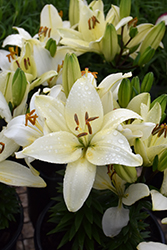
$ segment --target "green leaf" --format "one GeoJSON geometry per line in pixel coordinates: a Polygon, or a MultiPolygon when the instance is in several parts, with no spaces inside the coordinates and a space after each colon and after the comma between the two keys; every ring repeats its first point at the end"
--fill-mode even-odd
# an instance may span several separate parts
{"type": "Polygon", "coordinates": [[[75,232],[77,232],[82,222],[84,215],[84,213],[82,212],[80,212],[80,210],[77,212],[76,212],[74,224],[75,224],[75,232]]]}

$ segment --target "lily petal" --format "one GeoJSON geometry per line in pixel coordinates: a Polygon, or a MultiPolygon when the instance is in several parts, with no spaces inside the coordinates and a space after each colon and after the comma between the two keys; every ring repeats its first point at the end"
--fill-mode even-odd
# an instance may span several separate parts
{"type": "Polygon", "coordinates": [[[147,185],[146,185],[142,183],[134,183],[136,184],[131,184],[126,190],[124,194],[124,197],[122,199],[123,204],[128,205],[126,206],[130,206],[140,199],[142,198],[150,195],[150,191],[147,185]]]}
{"type": "Polygon", "coordinates": [[[86,155],[87,159],[92,163],[96,165],[116,164],[120,164],[130,166],[138,166],[142,164],[142,159],[140,155],[137,155],[133,154],[129,144],[127,140],[122,134],[117,131],[113,129],[112,131],[107,130],[103,131],[101,131],[95,135],[92,139],[91,144],[92,146],[88,148],[86,155]]]}
{"type": "Polygon", "coordinates": [[[61,131],[59,132],[51,133],[39,138],[36,140],[29,146],[24,149],[19,153],[16,154],[18,158],[22,158],[22,155],[29,156],[33,157],[40,160],[49,162],[54,163],[65,163],[74,161],[78,160],[82,153],[82,148],[81,150],[77,137],[72,134],[65,131],[61,131]]]}
{"type": "Polygon", "coordinates": [[[13,161],[6,160],[1,162],[0,163],[0,182],[10,185],[17,186],[37,187],[45,187],[46,185],[46,184],[41,177],[38,176],[33,174],[32,173],[30,169],[18,163],[13,161]]]}
{"type": "Polygon", "coordinates": [[[8,105],[6,101],[6,100],[1,92],[0,93],[0,116],[5,119],[6,122],[9,122],[12,118],[12,116],[8,105]]]}
{"type": "Polygon", "coordinates": [[[157,191],[155,190],[151,190],[151,195],[153,207],[152,209],[153,211],[166,210],[167,208],[167,198],[157,191]]]}
{"type": "Polygon", "coordinates": [[[67,207],[70,211],[74,212],[81,208],[81,207],[85,201],[89,194],[93,185],[94,180],[95,178],[96,170],[96,166],[87,161],[85,158],[80,158],[80,159],[74,162],[68,164],[67,167],[64,178],[63,191],[64,197],[67,207]]]}
{"type": "Polygon", "coordinates": [[[70,129],[73,133],[78,134],[78,131],[75,130],[77,124],[74,118],[75,113],[78,117],[79,123],[80,128],[81,127],[82,131],[85,131],[86,122],[85,117],[86,111],[88,114],[89,118],[96,117],[98,118],[96,119],[91,122],[92,132],[93,134],[97,132],[100,128],[102,124],[103,118],[103,109],[102,104],[100,98],[95,89],[87,77],[78,79],[75,83],[71,89],[67,100],[66,105],[65,113],[66,121],[70,129]]]}
{"type": "Polygon", "coordinates": [[[104,214],[102,220],[102,227],[105,235],[109,237],[113,237],[117,235],[121,232],[122,228],[126,226],[128,224],[129,220],[129,210],[122,207],[112,207],[107,209],[104,214]]]}
{"type": "Polygon", "coordinates": [[[151,241],[149,242],[141,242],[137,247],[138,250],[167,250],[167,246],[164,244],[156,242],[151,242],[151,241]]]}

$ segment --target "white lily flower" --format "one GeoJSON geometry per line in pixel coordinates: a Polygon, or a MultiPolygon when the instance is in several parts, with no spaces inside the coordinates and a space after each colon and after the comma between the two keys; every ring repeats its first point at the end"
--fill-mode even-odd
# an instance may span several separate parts
{"type": "Polygon", "coordinates": [[[53,133],[51,133],[35,140],[29,147],[24,148],[21,152],[17,153],[17,157],[23,157],[30,156],[45,161],[59,163],[68,163],[64,179],[64,196],[67,206],[70,211],[76,211],[81,207],[88,196],[94,181],[96,170],[96,165],[108,164],[113,163],[124,164],[130,166],[138,166],[142,164],[142,158],[138,155],[134,155],[125,137],[115,130],[119,123],[130,118],[140,118],[140,116],[131,111],[121,109],[112,111],[105,116],[103,116],[103,108],[99,96],[91,83],[85,78],[79,78],[74,84],[69,95],[65,106],[58,100],[48,96],[36,96],[36,104],[37,110],[40,116],[45,118],[46,124],[53,133]]]}
{"type": "Polygon", "coordinates": [[[105,235],[109,237],[113,237],[119,234],[123,227],[124,227],[128,224],[129,220],[129,210],[124,208],[122,204],[129,206],[133,204],[138,200],[144,197],[149,196],[150,192],[148,186],[142,183],[138,183],[132,184],[126,189],[125,188],[125,184],[126,182],[119,177],[116,172],[112,168],[108,168],[105,166],[101,166],[97,168],[95,181],[93,187],[96,189],[102,190],[104,189],[108,189],[115,193],[119,198],[119,203],[117,207],[111,207],[106,210],[103,216],[102,220],[102,224],[103,230],[105,235]]]}
{"type": "Polygon", "coordinates": [[[141,242],[137,247],[138,250],[167,250],[167,245],[166,245],[162,243],[157,242],[153,242],[149,241],[151,242],[141,242]]]}

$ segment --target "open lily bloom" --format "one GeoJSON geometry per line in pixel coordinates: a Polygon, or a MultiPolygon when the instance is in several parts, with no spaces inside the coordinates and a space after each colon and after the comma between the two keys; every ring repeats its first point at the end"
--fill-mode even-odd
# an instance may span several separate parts
{"type": "Polygon", "coordinates": [[[103,216],[102,220],[102,224],[103,230],[106,236],[111,237],[113,237],[119,234],[123,227],[124,227],[128,224],[129,220],[129,209],[123,207],[123,204],[129,206],[133,204],[138,200],[144,197],[149,196],[150,192],[148,186],[142,183],[131,184],[126,190],[125,185],[126,182],[120,178],[111,166],[110,167],[102,166],[97,167],[97,168],[95,181],[93,187],[100,190],[109,189],[119,197],[119,203],[117,207],[111,207],[106,210],[103,216]]]}
{"type": "Polygon", "coordinates": [[[40,116],[45,118],[46,125],[53,132],[37,139],[29,146],[17,153],[17,157],[25,157],[30,156],[45,161],[57,163],[68,163],[65,174],[63,188],[64,198],[68,208],[71,211],[76,211],[81,207],[88,196],[93,185],[96,172],[96,165],[100,165],[114,163],[122,164],[130,166],[138,166],[142,164],[142,158],[138,155],[133,154],[128,142],[125,137],[116,130],[117,126],[125,120],[132,118],[139,118],[141,117],[132,111],[124,109],[114,110],[104,116],[102,104],[100,98],[91,82],[86,78],[79,78],[74,84],[69,94],[65,107],[62,102],[49,96],[37,96],[35,102],[37,110],[40,116]]]}
{"type": "Polygon", "coordinates": [[[167,245],[157,242],[153,242],[149,241],[151,242],[141,242],[137,247],[138,250],[167,250],[167,245]]]}

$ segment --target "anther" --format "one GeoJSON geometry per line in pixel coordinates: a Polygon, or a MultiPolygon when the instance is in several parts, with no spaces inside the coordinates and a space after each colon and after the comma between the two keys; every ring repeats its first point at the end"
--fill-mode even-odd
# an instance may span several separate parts
{"type": "Polygon", "coordinates": [[[89,30],[94,29],[96,25],[96,23],[100,23],[95,16],[93,16],[88,20],[88,24],[89,30]]]}
{"type": "Polygon", "coordinates": [[[92,134],[92,128],[89,122],[90,122],[100,117],[90,117],[90,119],[87,111],[85,114],[85,122],[88,128],[88,130],[89,134],[92,134]]]}
{"type": "Polygon", "coordinates": [[[88,135],[88,133],[86,132],[85,132],[78,134],[77,137],[80,138],[80,137],[88,135]]]}
{"type": "Polygon", "coordinates": [[[0,150],[0,155],[2,153],[5,147],[5,144],[2,142],[0,142],[1,147],[0,150]]]}
{"type": "Polygon", "coordinates": [[[131,27],[136,27],[138,20],[138,18],[136,17],[134,18],[128,22],[128,26],[131,27]]]}
{"type": "Polygon", "coordinates": [[[98,78],[97,77],[98,72],[94,72],[88,71],[88,68],[85,68],[85,71],[81,71],[81,73],[82,77],[85,73],[87,77],[87,73],[91,73],[94,77],[94,78],[98,78]]]}
{"type": "Polygon", "coordinates": [[[34,115],[32,114],[36,111],[35,110],[34,108],[31,112],[26,114],[25,117],[25,126],[29,125],[28,124],[28,120],[32,125],[35,125],[36,120],[38,117],[35,113],[34,115]]]}
{"type": "Polygon", "coordinates": [[[164,138],[166,138],[167,134],[167,124],[165,123],[160,125],[157,124],[153,130],[152,131],[152,135],[159,134],[156,136],[160,137],[164,132],[164,138]]]}

